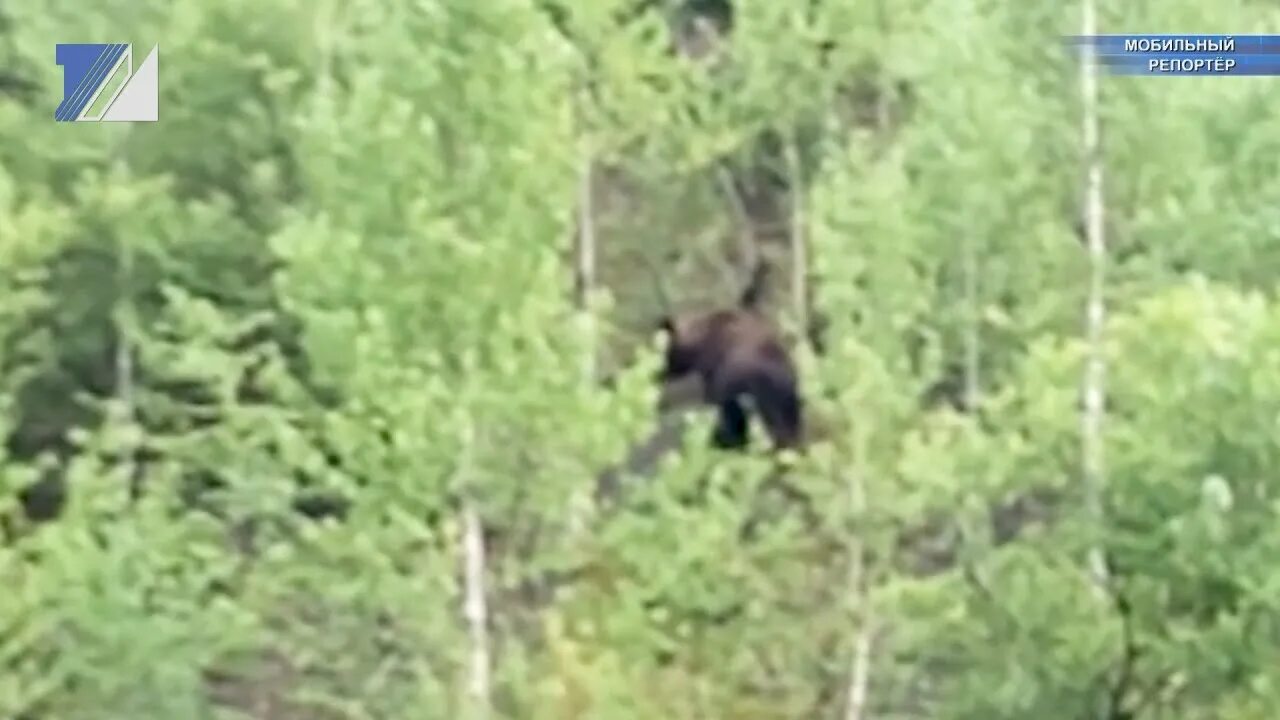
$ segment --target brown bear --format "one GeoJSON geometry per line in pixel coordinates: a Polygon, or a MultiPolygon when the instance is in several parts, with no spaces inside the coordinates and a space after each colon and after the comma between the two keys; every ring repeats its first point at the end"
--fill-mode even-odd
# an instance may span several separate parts
{"type": "Polygon", "coordinates": [[[762,422],[776,448],[798,448],[804,436],[803,410],[796,368],[779,333],[757,307],[767,266],[760,262],[734,308],[664,317],[660,324],[667,337],[664,367],[660,372],[660,380],[669,384],[694,374],[702,383],[702,401],[717,408],[718,416],[712,444],[722,449],[744,449],[749,439],[749,413],[752,409],[762,422]]]}

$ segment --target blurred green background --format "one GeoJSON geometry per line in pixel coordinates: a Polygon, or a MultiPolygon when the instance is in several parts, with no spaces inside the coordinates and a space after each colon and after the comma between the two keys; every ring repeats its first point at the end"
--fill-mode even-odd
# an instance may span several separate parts
{"type": "MultiPolygon", "coordinates": [[[[1059,38],[1080,31],[1081,4],[1003,0],[588,1],[474,0],[6,0],[0,10],[0,718],[16,720],[323,720],[457,718],[973,720],[1272,720],[1280,699],[1280,302],[1280,88],[1274,78],[1102,78],[1097,108],[1082,104],[1080,63],[1059,38]],[[730,456],[706,448],[707,413],[612,506],[589,503],[596,479],[654,431],[653,327],[666,294],[682,309],[728,303],[756,255],[774,264],[767,304],[796,347],[817,439],[789,473],[823,511],[810,523],[765,491],[771,465],[761,451],[730,456]],[[160,121],[140,124],[54,123],[62,82],[55,43],[124,42],[160,47],[160,121]],[[1091,256],[1079,237],[1087,156],[1081,119],[1095,110],[1101,122],[1107,256],[1091,256]],[[1083,436],[1081,390],[1088,358],[1106,358],[1101,446],[1083,436]],[[1106,330],[1096,343],[1085,329],[1091,271],[1105,265],[1106,330]],[[737,528],[762,505],[774,511],[760,536],[743,542],[737,528]],[[1111,579],[1099,589],[1087,572],[1090,551],[1103,551],[1111,579]]],[[[1280,9],[1270,0],[1112,0],[1099,7],[1099,28],[1111,32],[1278,33],[1280,9]]]]}

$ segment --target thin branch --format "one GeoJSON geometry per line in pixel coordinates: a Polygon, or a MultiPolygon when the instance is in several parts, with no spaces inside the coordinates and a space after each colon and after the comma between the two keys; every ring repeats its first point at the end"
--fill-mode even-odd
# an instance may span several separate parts
{"type": "Polygon", "coordinates": [[[465,561],[465,605],[464,609],[470,632],[471,648],[469,672],[469,691],[478,717],[485,717],[488,713],[490,693],[490,666],[488,626],[488,612],[484,583],[486,561],[482,527],[479,514],[473,502],[468,502],[463,509],[465,561]]]}
{"type": "Polygon", "coordinates": [[[810,328],[809,309],[807,226],[804,204],[803,168],[797,145],[797,140],[792,136],[786,146],[786,159],[788,167],[791,220],[790,234],[791,238],[792,290],[796,327],[803,329],[810,328]]]}
{"type": "Polygon", "coordinates": [[[472,717],[478,720],[488,717],[491,704],[489,613],[485,581],[487,563],[482,519],[470,486],[475,438],[471,417],[461,417],[463,434],[459,469],[463,491],[462,514],[464,581],[464,600],[463,613],[468,626],[470,641],[470,651],[468,671],[468,694],[471,701],[472,717]]]}
{"type": "MultiPolygon", "coordinates": [[[[845,720],[864,720],[867,716],[873,625],[865,545],[856,532],[851,532],[848,539],[848,556],[850,564],[848,584],[856,606],[857,627],[851,643],[852,648],[848,672],[845,720]]],[[[864,517],[867,505],[864,468],[866,455],[865,448],[866,439],[865,430],[859,430],[855,441],[854,454],[854,471],[849,474],[847,490],[851,518],[856,521],[864,517]]]]}
{"type": "MultiPolygon", "coordinates": [[[[117,239],[118,262],[116,276],[114,324],[116,344],[114,362],[114,393],[117,403],[118,421],[132,426],[137,423],[134,333],[138,326],[137,311],[133,295],[133,287],[135,266],[134,248],[131,240],[122,237],[117,239]]],[[[139,443],[135,440],[128,440],[128,447],[121,449],[121,460],[125,474],[129,479],[129,496],[131,500],[138,500],[143,492],[143,465],[139,460],[139,443]]],[[[112,151],[114,164],[118,167],[126,167],[123,157],[125,138],[121,136],[112,151]]]]}
{"type": "Polygon", "coordinates": [[[739,229],[739,250],[745,267],[750,268],[754,267],[758,264],[759,250],[753,229],[753,222],[745,200],[737,189],[732,175],[728,168],[722,164],[717,164],[716,171],[717,180],[722,192],[728,200],[739,229]]]}
{"type": "MultiPolygon", "coordinates": [[[[1103,173],[1100,147],[1098,69],[1093,45],[1084,42],[1081,63],[1082,116],[1082,144],[1086,164],[1084,220],[1090,269],[1086,315],[1087,356],[1083,382],[1082,453],[1084,494],[1096,537],[1089,556],[1089,565],[1095,587],[1104,596],[1109,574],[1100,538],[1105,522],[1102,496],[1105,479],[1103,429],[1106,367],[1102,344],[1105,321],[1105,306],[1104,302],[1106,251],[1104,232],[1103,173]]],[[[1096,34],[1095,0],[1082,0],[1082,34],[1088,37],[1096,34]]]]}
{"type": "Polygon", "coordinates": [[[980,374],[981,368],[981,357],[980,262],[978,258],[977,242],[971,233],[961,230],[963,234],[962,245],[965,304],[966,308],[965,351],[963,389],[963,405],[969,412],[977,409],[980,400],[981,388],[980,374]]]}
{"type": "MultiPolygon", "coordinates": [[[[589,126],[584,122],[577,210],[577,236],[575,259],[575,302],[587,334],[587,347],[583,349],[581,370],[583,381],[589,387],[597,385],[599,344],[597,323],[591,301],[596,286],[597,244],[594,195],[595,157],[590,140],[589,126]]],[[[578,536],[589,522],[592,511],[591,489],[587,487],[573,489],[569,501],[568,518],[569,534],[578,536]]],[[[584,89],[577,109],[585,116],[585,106],[588,100],[584,89]]]]}
{"type": "Polygon", "coordinates": [[[871,614],[867,606],[868,595],[865,578],[865,568],[860,557],[853,565],[851,582],[857,593],[859,603],[863,611],[853,642],[853,648],[848,676],[848,689],[845,720],[864,720],[868,701],[873,628],[871,614]]]}
{"type": "MultiPolygon", "coordinates": [[[[584,150],[579,190],[577,223],[578,227],[577,246],[575,261],[575,299],[578,309],[583,312],[590,312],[589,303],[591,294],[594,290],[597,246],[595,227],[593,194],[594,162],[592,154],[589,150],[584,150]]],[[[594,379],[595,368],[594,353],[588,353],[587,377],[594,379]]]]}

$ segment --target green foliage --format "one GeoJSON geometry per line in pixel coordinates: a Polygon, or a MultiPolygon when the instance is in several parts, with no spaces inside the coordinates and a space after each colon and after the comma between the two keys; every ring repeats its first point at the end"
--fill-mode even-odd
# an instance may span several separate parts
{"type": "MultiPolygon", "coordinates": [[[[1059,38],[1077,30],[1077,4],[970,2],[737,1],[730,31],[693,56],[672,51],[698,29],[696,3],[425,0],[112,2],[10,0],[0,14],[0,570],[0,718],[253,718],[257,720],[481,717],[471,686],[477,630],[466,615],[469,512],[482,522],[490,718],[780,718],[844,716],[862,636],[869,640],[866,718],[1264,718],[1278,705],[1276,421],[1280,414],[1280,304],[1270,291],[1278,244],[1276,102],[1268,86],[1247,80],[1106,78],[1101,87],[1109,257],[1105,348],[1080,341],[1088,265],[1077,238],[1081,175],[1079,69],[1059,38]],[[706,447],[709,413],[700,413],[652,472],[620,468],[622,494],[597,507],[588,501],[599,479],[654,429],[652,321],[662,309],[650,263],[680,308],[727,302],[741,286],[749,245],[775,262],[768,307],[798,340],[798,298],[824,328],[822,348],[796,342],[813,442],[803,456],[728,455],[706,447]],[[132,125],[52,123],[61,83],[51,46],[72,40],[161,45],[161,122],[132,125]],[[1104,517],[1091,517],[1081,486],[1080,384],[1087,352],[1107,357],[1104,517]],[[573,292],[579,235],[593,236],[594,286],[573,292]],[[1106,549],[1113,583],[1101,594],[1086,581],[1086,553],[1106,549]],[[809,511],[787,499],[780,477],[811,499],[809,511]],[[811,288],[791,286],[797,262],[811,288]]],[[[1103,7],[1106,29],[1275,32],[1280,13],[1258,0],[1212,6],[1181,0],[1103,7]]]]}

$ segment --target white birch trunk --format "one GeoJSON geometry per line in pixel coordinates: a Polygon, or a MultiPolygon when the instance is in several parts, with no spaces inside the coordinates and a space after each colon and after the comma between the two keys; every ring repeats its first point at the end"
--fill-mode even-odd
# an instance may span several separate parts
{"type": "MultiPolygon", "coordinates": [[[[1083,152],[1086,165],[1083,214],[1090,271],[1086,309],[1086,329],[1087,357],[1083,380],[1082,447],[1083,482],[1087,508],[1096,533],[1100,535],[1105,523],[1102,495],[1105,482],[1104,443],[1103,431],[1106,367],[1102,343],[1105,321],[1104,292],[1105,288],[1106,248],[1104,233],[1103,170],[1100,146],[1098,68],[1095,51],[1091,44],[1085,42],[1081,58],[1082,121],[1083,152]]],[[[1109,573],[1101,545],[1096,543],[1090,552],[1089,567],[1093,581],[1100,593],[1106,588],[1109,573]]],[[[1095,0],[1083,0],[1081,33],[1087,37],[1096,34],[1095,0]]]]}

